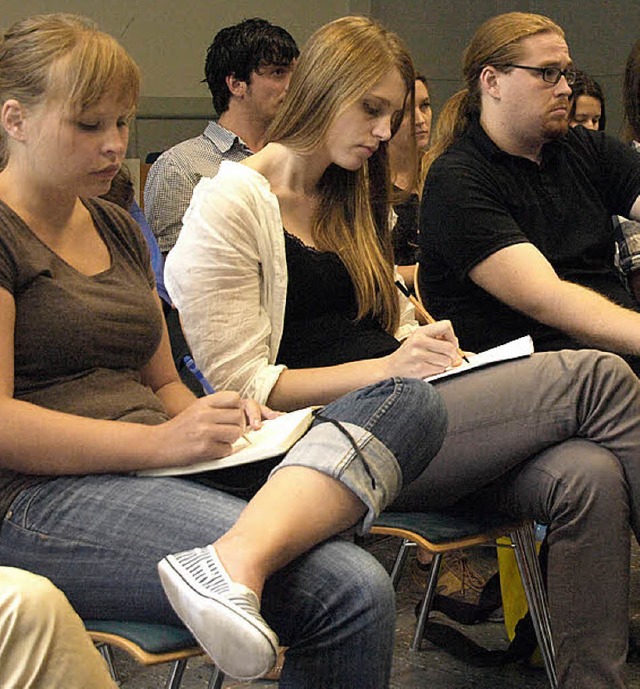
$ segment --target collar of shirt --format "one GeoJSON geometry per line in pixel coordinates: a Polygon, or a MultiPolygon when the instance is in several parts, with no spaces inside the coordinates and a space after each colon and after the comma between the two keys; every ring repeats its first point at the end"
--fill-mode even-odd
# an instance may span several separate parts
{"type": "Polygon", "coordinates": [[[236,144],[243,149],[247,151],[250,156],[252,153],[241,138],[229,130],[220,125],[215,121],[210,121],[207,126],[204,132],[204,136],[210,140],[224,156],[236,144]]]}

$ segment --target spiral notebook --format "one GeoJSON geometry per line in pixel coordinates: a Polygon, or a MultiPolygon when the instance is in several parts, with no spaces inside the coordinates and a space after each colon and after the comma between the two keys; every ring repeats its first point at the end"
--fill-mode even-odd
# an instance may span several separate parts
{"type": "Polygon", "coordinates": [[[205,461],[186,466],[170,467],[138,471],[137,474],[143,476],[178,476],[212,471],[220,469],[268,459],[286,453],[307,431],[313,420],[313,410],[318,407],[308,407],[303,409],[283,414],[273,419],[263,421],[262,427],[258,430],[253,430],[246,433],[246,437],[239,438],[233,445],[233,450],[230,455],[220,458],[205,461]]]}

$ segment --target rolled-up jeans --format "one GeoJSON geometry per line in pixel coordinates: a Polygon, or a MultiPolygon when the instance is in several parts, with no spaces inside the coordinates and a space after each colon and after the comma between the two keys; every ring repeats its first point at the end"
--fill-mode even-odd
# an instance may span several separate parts
{"type": "MultiPolygon", "coordinates": [[[[0,562],[42,574],[61,588],[82,617],[180,624],[163,594],[156,569],[157,562],[169,553],[213,542],[233,525],[246,502],[206,485],[181,479],[137,477],[113,474],[61,477],[23,491],[12,504],[0,531],[0,562]]],[[[289,649],[280,682],[282,688],[384,689],[389,683],[395,621],[394,593],[387,574],[373,557],[347,540],[336,538],[321,544],[272,576],[264,586],[262,614],[289,649]]],[[[354,392],[325,407],[322,416],[337,420],[352,438],[329,422],[318,420],[283,461],[315,468],[343,481],[362,499],[368,509],[363,523],[368,523],[405,483],[419,474],[439,449],[446,431],[446,413],[441,399],[431,386],[419,380],[391,379],[354,392]]]]}

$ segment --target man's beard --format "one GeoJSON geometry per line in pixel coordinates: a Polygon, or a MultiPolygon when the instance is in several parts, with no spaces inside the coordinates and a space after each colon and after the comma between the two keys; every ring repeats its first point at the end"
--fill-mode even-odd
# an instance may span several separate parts
{"type": "MultiPolygon", "coordinates": [[[[554,140],[563,136],[567,133],[569,126],[568,118],[566,116],[562,117],[556,114],[556,116],[550,117],[546,119],[542,126],[542,131],[543,135],[546,140],[554,140]]],[[[559,105],[565,105],[565,103],[559,103],[559,105]]]]}
{"type": "Polygon", "coordinates": [[[542,125],[542,136],[547,141],[551,141],[562,137],[568,132],[569,126],[568,119],[565,117],[554,117],[546,120],[542,125]]]}

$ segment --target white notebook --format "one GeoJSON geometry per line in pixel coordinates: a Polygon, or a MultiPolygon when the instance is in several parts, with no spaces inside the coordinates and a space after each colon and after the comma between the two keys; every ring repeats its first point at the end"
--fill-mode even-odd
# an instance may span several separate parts
{"type": "Polygon", "coordinates": [[[530,356],[534,351],[533,339],[528,335],[477,354],[472,354],[468,355],[469,362],[463,361],[461,365],[457,367],[450,368],[439,374],[428,376],[425,380],[432,382],[440,379],[465,373],[477,368],[492,364],[530,356]]]}
{"type": "Polygon", "coordinates": [[[318,407],[309,407],[287,413],[270,420],[265,420],[259,430],[248,431],[246,435],[250,442],[243,437],[239,438],[233,445],[233,451],[229,456],[205,461],[187,466],[169,467],[158,469],[143,470],[135,473],[144,476],[174,476],[205,472],[267,459],[286,453],[305,433],[313,421],[312,411],[318,407]]]}

